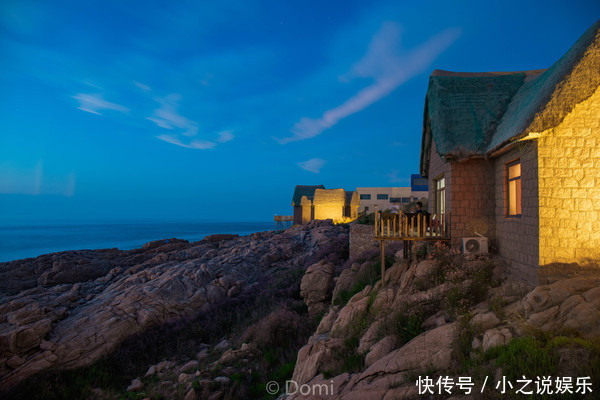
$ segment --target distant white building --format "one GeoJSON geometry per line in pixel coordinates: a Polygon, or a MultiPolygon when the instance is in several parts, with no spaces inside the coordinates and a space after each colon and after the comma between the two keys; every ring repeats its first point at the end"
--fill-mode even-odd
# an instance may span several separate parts
{"type": "Polygon", "coordinates": [[[374,211],[376,204],[378,210],[393,209],[402,209],[404,205],[415,201],[428,200],[428,190],[412,190],[415,189],[423,189],[422,185],[413,185],[413,187],[359,187],[355,190],[359,193],[359,212],[365,211],[369,213],[374,211]]]}

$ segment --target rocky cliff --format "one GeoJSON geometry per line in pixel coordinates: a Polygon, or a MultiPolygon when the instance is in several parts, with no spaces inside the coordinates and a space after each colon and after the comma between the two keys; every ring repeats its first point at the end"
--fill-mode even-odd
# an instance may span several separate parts
{"type": "Polygon", "coordinates": [[[242,237],[213,237],[194,244],[172,239],[148,243],[143,249],[65,252],[4,264],[0,272],[0,375],[3,388],[13,387],[8,398],[93,398],[97,399],[154,398],[229,400],[242,398],[267,399],[411,399],[422,398],[417,384],[419,376],[456,383],[460,377],[472,379],[477,392],[486,377],[491,383],[475,397],[455,386],[434,386],[430,398],[499,398],[496,382],[530,377],[573,377],[573,392],[579,377],[589,377],[593,385],[600,381],[600,278],[562,280],[549,285],[532,288],[507,276],[501,260],[488,256],[465,256],[436,244],[426,259],[414,264],[400,258],[397,246],[386,246],[386,274],[381,280],[379,251],[371,249],[348,259],[348,228],[325,222],[314,222],[279,234],[268,232],[242,237]],[[168,328],[176,321],[185,328],[181,332],[168,328]]]}
{"type": "Polygon", "coordinates": [[[345,233],[346,228],[334,226],[329,222],[316,222],[278,234],[273,232],[256,233],[245,237],[217,236],[193,243],[174,239],[151,242],[137,250],[121,251],[116,249],[71,251],[44,255],[39,257],[0,264],[0,390],[6,390],[28,377],[48,369],[68,369],[90,364],[111,351],[125,339],[154,326],[203,313],[267,282],[269,278],[293,269],[304,269],[306,263],[322,247],[345,233]]]}
{"type": "MultiPolygon", "coordinates": [[[[337,278],[331,305],[308,343],[298,352],[289,399],[418,399],[424,394],[438,395],[434,398],[499,398],[500,392],[493,389],[503,377],[514,382],[526,375],[533,381],[549,376],[587,377],[588,382],[598,382],[600,375],[600,278],[562,280],[549,285],[532,288],[505,275],[502,262],[485,256],[466,258],[455,252],[439,249],[433,259],[411,264],[398,258],[386,272],[384,281],[364,279],[365,274],[374,267],[374,259],[368,259],[354,264],[337,278]],[[469,378],[480,389],[486,375],[491,379],[491,387],[470,397],[456,385],[460,376],[469,378]],[[432,392],[419,392],[418,376],[433,378],[432,392]],[[452,384],[440,388],[436,383],[440,377],[447,377],[452,384]]],[[[314,280],[316,265],[305,279],[314,280]]]]}

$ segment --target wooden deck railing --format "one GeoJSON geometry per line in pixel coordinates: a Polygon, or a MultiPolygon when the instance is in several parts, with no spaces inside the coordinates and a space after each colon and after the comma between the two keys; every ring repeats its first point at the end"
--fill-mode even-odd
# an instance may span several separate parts
{"type": "Polygon", "coordinates": [[[286,229],[290,228],[293,222],[293,216],[274,215],[274,220],[276,223],[276,232],[280,232],[286,229]]]}
{"type": "Polygon", "coordinates": [[[404,212],[394,213],[376,212],[375,217],[375,239],[382,240],[415,240],[419,241],[436,240],[448,240],[450,236],[449,233],[450,229],[449,218],[449,214],[402,213],[404,212]]]}
{"type": "Polygon", "coordinates": [[[411,251],[414,262],[417,262],[417,253],[416,249],[417,241],[450,241],[450,215],[443,213],[430,214],[422,213],[386,213],[375,210],[375,239],[380,241],[381,261],[381,270],[382,284],[384,284],[385,270],[385,242],[389,240],[395,240],[404,241],[403,246],[403,250],[404,258],[409,258],[411,251]]]}

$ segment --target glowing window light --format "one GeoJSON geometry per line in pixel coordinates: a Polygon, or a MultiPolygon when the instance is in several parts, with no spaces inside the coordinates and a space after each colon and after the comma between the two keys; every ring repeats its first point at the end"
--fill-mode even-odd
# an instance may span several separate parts
{"type": "Polygon", "coordinates": [[[507,186],[508,194],[507,192],[508,204],[508,216],[521,216],[521,164],[519,159],[508,164],[507,165],[507,186]]]}

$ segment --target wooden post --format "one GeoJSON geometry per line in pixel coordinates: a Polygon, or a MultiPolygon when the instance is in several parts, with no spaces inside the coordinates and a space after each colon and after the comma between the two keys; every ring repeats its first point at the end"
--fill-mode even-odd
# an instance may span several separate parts
{"type": "Polygon", "coordinates": [[[379,235],[378,228],[378,214],[377,205],[375,205],[375,211],[374,215],[375,223],[375,236],[377,237],[379,235]]]}
{"type": "Polygon", "coordinates": [[[385,240],[381,240],[381,276],[382,288],[384,284],[385,268],[385,240]]]}
{"type": "Polygon", "coordinates": [[[418,261],[417,254],[417,240],[413,241],[413,261],[416,263],[418,261]]]}

